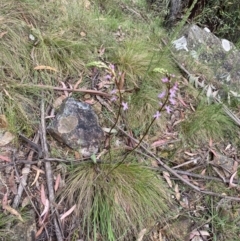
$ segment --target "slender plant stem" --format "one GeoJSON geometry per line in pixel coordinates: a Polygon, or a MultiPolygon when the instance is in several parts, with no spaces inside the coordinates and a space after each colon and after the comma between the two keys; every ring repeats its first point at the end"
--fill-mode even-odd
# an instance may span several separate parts
{"type": "MultiPolygon", "coordinates": [[[[116,166],[111,169],[108,173],[108,174],[118,167],[122,164],[123,164],[127,157],[129,155],[137,149],[141,144],[148,133],[151,127],[155,121],[156,120],[156,116],[155,118],[154,116],[151,122],[144,133],[142,137],[137,143],[137,144],[131,151],[126,153],[122,160],[118,163],[117,162],[116,166]]],[[[158,110],[160,112],[162,112],[164,107],[165,107],[169,99],[170,93],[171,83],[170,85],[171,76],[169,75],[167,75],[167,77],[169,80],[167,83],[167,95],[165,99],[165,100],[161,106],[158,110]]],[[[115,122],[114,127],[115,127],[117,122],[115,122]]],[[[120,95],[121,97],[121,92],[120,95]]]]}

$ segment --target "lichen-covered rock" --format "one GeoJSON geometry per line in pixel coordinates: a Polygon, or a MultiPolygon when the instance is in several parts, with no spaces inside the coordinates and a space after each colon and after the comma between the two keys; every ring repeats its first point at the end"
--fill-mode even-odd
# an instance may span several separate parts
{"type": "Polygon", "coordinates": [[[223,88],[223,84],[227,85],[230,89],[235,90],[239,89],[240,83],[240,51],[229,41],[225,39],[221,39],[211,33],[209,29],[205,28],[203,29],[195,25],[187,25],[181,32],[178,39],[173,42],[173,46],[172,51],[174,52],[175,58],[180,62],[178,63],[184,64],[186,69],[192,74],[196,74],[204,76],[210,82],[219,89],[223,88]]]}
{"type": "Polygon", "coordinates": [[[68,98],[61,106],[55,118],[50,124],[47,129],[48,131],[54,138],[70,147],[71,148],[80,152],[84,156],[90,156],[97,152],[103,139],[104,135],[102,130],[98,123],[98,119],[97,116],[89,104],[77,101],[72,98],[68,98]]]}

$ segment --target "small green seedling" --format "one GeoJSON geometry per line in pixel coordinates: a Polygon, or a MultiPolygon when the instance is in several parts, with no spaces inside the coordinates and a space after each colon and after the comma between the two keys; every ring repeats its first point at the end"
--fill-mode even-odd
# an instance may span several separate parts
{"type": "Polygon", "coordinates": [[[92,154],[91,157],[90,157],[94,164],[98,163],[97,162],[97,159],[95,154],[92,154]]]}

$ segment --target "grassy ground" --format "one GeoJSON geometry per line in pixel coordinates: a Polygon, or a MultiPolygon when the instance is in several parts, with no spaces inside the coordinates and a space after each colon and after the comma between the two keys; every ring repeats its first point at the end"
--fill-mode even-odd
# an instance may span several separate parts
{"type": "MultiPolygon", "coordinates": [[[[198,91],[187,85],[171,58],[169,48],[161,41],[177,35],[179,27],[170,32],[163,28],[163,12],[152,11],[144,0],[67,1],[63,0],[49,1],[23,0],[0,1],[0,51],[1,55],[0,84],[0,114],[6,116],[9,131],[13,133],[21,132],[28,136],[33,135],[40,121],[40,102],[43,97],[50,106],[63,95],[63,91],[54,91],[52,87],[62,87],[63,82],[68,88],[78,83],[77,88],[96,89],[109,94],[115,89],[124,90],[118,97],[121,101],[112,102],[105,98],[112,112],[104,104],[99,112],[101,125],[111,128],[113,124],[108,120],[118,118],[120,124],[137,139],[142,138],[159,107],[159,94],[170,89],[162,80],[167,74],[175,74],[172,84],[178,82],[179,93],[189,107],[184,109],[181,105],[173,106],[170,116],[164,109],[161,117],[155,121],[144,138],[145,145],[159,156],[168,159],[167,165],[174,166],[182,163],[184,152],[195,152],[213,155],[214,144],[221,144],[230,139],[237,148],[239,143],[234,124],[222,111],[219,105],[208,105],[205,97],[198,91]],[[154,148],[150,145],[159,139],[171,144],[154,148]],[[118,111],[123,101],[128,103],[128,112],[118,111]],[[106,85],[105,81],[110,74],[111,79],[106,85]],[[97,83],[94,83],[94,77],[97,73],[97,83]],[[98,84],[104,84],[101,88],[98,84]]],[[[102,165],[89,162],[85,164],[56,167],[56,172],[64,168],[67,186],[58,198],[58,202],[63,197],[68,208],[76,204],[75,217],[67,221],[68,227],[63,231],[68,240],[79,240],[82,236],[89,240],[143,240],[139,231],[146,229],[145,240],[161,240],[163,234],[167,240],[182,240],[194,230],[207,231],[206,240],[239,240],[239,233],[237,213],[239,208],[237,203],[229,205],[220,205],[222,198],[193,195],[188,204],[184,204],[184,195],[189,196],[189,188],[179,183],[180,188],[179,199],[175,182],[171,191],[166,189],[167,184],[163,183],[161,175],[152,170],[157,166],[153,159],[138,153],[130,153],[125,160],[127,140],[121,132],[112,137],[110,150],[101,157],[106,164],[102,165]],[[185,234],[180,232],[179,223],[186,221],[185,234]],[[169,200],[173,190],[177,199],[174,206],[169,200]],[[124,159],[123,163],[116,167],[115,163],[119,163],[124,159]],[[227,212],[230,216],[224,216],[222,212],[227,212]],[[73,224],[77,227],[70,230],[73,224]]],[[[217,192],[235,196],[238,190],[229,190],[224,183],[219,182],[206,187],[217,192]]],[[[74,156],[73,151],[67,155],[64,149],[57,146],[52,148],[52,154],[56,157],[64,156],[68,160],[74,156]]],[[[199,165],[201,171],[214,175],[207,161],[199,165]]],[[[72,97],[84,101],[86,97],[85,93],[73,92],[72,97]]],[[[205,188],[205,183],[199,181],[198,185],[205,188]]],[[[205,235],[197,233],[200,238],[205,235]]],[[[94,101],[100,102],[93,96],[94,101]]]]}

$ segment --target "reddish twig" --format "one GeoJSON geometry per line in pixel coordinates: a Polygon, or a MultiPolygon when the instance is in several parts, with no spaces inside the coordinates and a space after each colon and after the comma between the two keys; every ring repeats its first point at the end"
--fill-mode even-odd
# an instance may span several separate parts
{"type": "Polygon", "coordinates": [[[110,97],[111,95],[107,93],[95,90],[89,90],[80,88],[78,89],[73,89],[57,87],[52,86],[48,85],[36,85],[22,84],[18,84],[14,86],[20,87],[37,88],[43,89],[47,89],[61,91],[76,92],[80,92],[92,94],[105,96],[106,97],[110,97]]]}

